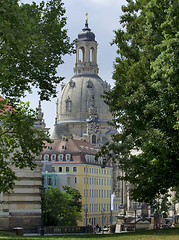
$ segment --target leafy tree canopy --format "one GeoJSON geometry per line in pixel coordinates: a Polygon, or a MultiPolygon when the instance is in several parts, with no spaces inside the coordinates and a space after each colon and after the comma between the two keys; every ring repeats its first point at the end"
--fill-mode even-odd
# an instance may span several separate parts
{"type": "MultiPolygon", "coordinates": [[[[50,187],[45,194],[44,203],[44,217],[45,225],[52,226],[58,226],[56,225],[65,226],[75,226],[77,225],[77,221],[81,219],[81,215],[80,210],[77,205],[71,203],[74,203],[73,194],[68,194],[70,193],[60,191],[59,189],[55,187],[50,187]]],[[[77,193],[77,189],[70,188],[70,191],[77,193]]],[[[78,195],[80,196],[80,194],[78,191],[78,195]]]]}
{"type": "Polygon", "coordinates": [[[56,97],[56,86],[63,78],[56,75],[58,66],[63,63],[62,55],[63,56],[68,53],[73,53],[73,44],[71,44],[67,35],[67,30],[63,28],[66,24],[66,18],[64,17],[65,11],[61,0],[49,0],[46,4],[42,1],[39,6],[33,2],[32,5],[26,4],[22,4],[20,5],[18,0],[1,0],[0,11],[0,89],[1,93],[7,98],[17,99],[24,95],[26,90],[27,91],[31,92],[31,87],[32,85],[39,88],[39,92],[41,100],[48,100],[52,95],[56,97]]]}
{"type": "Polygon", "coordinates": [[[127,0],[128,4],[122,7],[123,13],[120,19],[123,28],[115,31],[115,38],[113,42],[118,48],[117,52],[118,56],[115,60],[113,77],[115,81],[115,86],[106,94],[105,99],[113,115],[113,125],[119,129],[119,133],[113,137],[113,143],[103,147],[101,154],[111,157],[119,161],[120,167],[125,173],[123,179],[135,185],[135,189],[131,190],[131,196],[136,200],[150,203],[154,199],[163,194],[167,193],[168,189],[178,185],[179,183],[179,173],[178,169],[179,163],[179,150],[178,132],[179,126],[178,91],[179,83],[178,79],[179,73],[179,12],[179,2],[176,0],[127,0]]]}
{"type": "Polygon", "coordinates": [[[4,98],[0,97],[0,183],[0,192],[6,192],[13,188],[14,180],[17,179],[11,168],[11,163],[20,168],[27,167],[34,168],[35,166],[33,162],[34,158],[42,151],[44,140],[50,141],[46,133],[33,128],[35,122],[37,118],[37,112],[30,109],[28,105],[20,102],[20,98],[25,96],[26,92],[31,92],[32,85],[39,89],[40,100],[49,100],[51,96],[56,96],[56,86],[63,78],[56,75],[58,65],[63,63],[63,56],[74,52],[73,43],[70,42],[67,32],[64,28],[66,24],[65,10],[61,0],[49,0],[46,4],[42,1],[39,6],[35,3],[30,4],[20,4],[18,0],[0,0],[0,93],[4,98]]]}
{"type": "Polygon", "coordinates": [[[70,205],[73,207],[73,206],[76,207],[77,211],[80,212],[81,212],[82,206],[82,200],[81,202],[82,197],[80,193],[77,189],[70,187],[72,186],[67,186],[67,185],[62,188],[64,189],[66,193],[70,194],[72,196],[72,200],[70,205]]]}

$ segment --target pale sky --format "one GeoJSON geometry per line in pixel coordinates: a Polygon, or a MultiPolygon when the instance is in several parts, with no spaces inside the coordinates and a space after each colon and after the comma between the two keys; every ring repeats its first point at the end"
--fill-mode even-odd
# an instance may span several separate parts
{"type": "MultiPolygon", "coordinates": [[[[95,38],[98,43],[98,56],[99,76],[104,80],[113,85],[112,75],[113,71],[113,64],[117,55],[116,52],[116,47],[110,45],[114,37],[114,33],[113,31],[120,28],[119,20],[122,13],[121,6],[126,4],[126,0],[61,0],[64,4],[66,11],[67,22],[66,29],[68,29],[68,35],[72,41],[78,37],[78,33],[84,28],[85,22],[85,13],[88,12],[88,24],[91,31],[95,34],[95,38]]],[[[42,109],[44,116],[46,127],[50,128],[50,133],[52,133],[54,126],[56,114],[56,105],[57,97],[48,102],[44,101],[42,103],[42,109]]],[[[58,72],[59,76],[65,77],[65,82],[69,81],[73,75],[73,69],[75,62],[75,55],[71,55],[64,57],[64,64],[58,68],[58,72]]],[[[39,99],[37,95],[34,91],[33,94],[27,96],[25,99],[30,102],[32,108],[37,108],[39,99]]],[[[21,0],[20,2],[24,3],[41,2],[40,0],[21,0]]],[[[60,96],[61,83],[58,88],[58,97],[60,96]]]]}

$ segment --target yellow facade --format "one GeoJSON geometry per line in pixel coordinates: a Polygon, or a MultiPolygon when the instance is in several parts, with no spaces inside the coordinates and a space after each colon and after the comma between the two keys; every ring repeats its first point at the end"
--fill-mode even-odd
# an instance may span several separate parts
{"type": "Polygon", "coordinates": [[[115,222],[115,217],[118,213],[119,201],[115,201],[114,207],[115,211],[114,209],[111,213],[111,195],[112,173],[112,167],[101,168],[101,166],[90,164],[64,163],[57,162],[59,163],[52,163],[53,167],[55,168],[55,172],[58,173],[59,171],[59,167],[61,168],[60,170],[63,174],[67,172],[75,175],[75,188],[81,193],[82,197],[82,220],[78,225],[85,225],[87,224],[94,225],[98,224],[100,226],[104,225],[108,225],[112,222],[115,222]]]}

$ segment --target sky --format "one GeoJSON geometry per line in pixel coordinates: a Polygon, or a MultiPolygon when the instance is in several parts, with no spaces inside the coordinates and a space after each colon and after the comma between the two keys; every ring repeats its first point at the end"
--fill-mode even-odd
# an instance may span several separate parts
{"type": "MultiPolygon", "coordinates": [[[[85,22],[85,13],[88,13],[88,25],[91,30],[95,35],[95,39],[98,44],[98,59],[97,59],[99,70],[99,76],[104,80],[105,80],[113,86],[114,82],[112,79],[112,74],[114,70],[113,65],[117,56],[116,50],[117,50],[116,46],[110,44],[115,37],[114,31],[121,27],[119,21],[122,14],[121,6],[126,4],[126,0],[62,0],[63,3],[66,10],[67,24],[65,28],[68,29],[68,35],[72,41],[78,37],[78,33],[84,28],[85,22]]],[[[44,114],[44,118],[47,128],[50,128],[50,132],[52,135],[54,126],[56,114],[56,104],[57,98],[52,98],[51,101],[42,101],[42,110],[44,114]]],[[[65,78],[64,83],[68,82],[73,75],[73,69],[75,62],[75,54],[63,57],[64,63],[58,67],[58,75],[65,78]]],[[[39,99],[36,91],[33,91],[33,94],[28,95],[23,101],[30,101],[30,105],[34,110],[38,105],[39,99]]],[[[35,2],[39,4],[40,0],[22,0],[19,2],[26,3],[30,3],[35,2]]],[[[60,94],[61,84],[57,88],[57,96],[59,97],[60,94]]],[[[47,3],[47,0],[43,1],[47,3]]]]}

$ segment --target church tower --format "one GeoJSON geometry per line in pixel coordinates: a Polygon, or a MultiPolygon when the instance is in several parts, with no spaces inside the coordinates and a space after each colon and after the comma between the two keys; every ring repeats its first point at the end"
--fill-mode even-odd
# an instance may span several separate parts
{"type": "Polygon", "coordinates": [[[111,135],[117,132],[108,124],[112,119],[108,106],[104,102],[102,96],[104,92],[109,90],[110,86],[107,82],[102,80],[98,75],[99,70],[97,62],[97,47],[98,45],[95,39],[95,35],[88,26],[88,19],[86,14],[85,26],[78,35],[78,39],[76,43],[76,60],[74,68],[74,76],[64,85],[62,85],[62,90],[59,98],[57,101],[57,112],[55,126],[52,138],[57,139],[62,138],[62,136],[71,137],[71,138],[85,140],[97,147],[102,146],[105,142],[110,141],[111,135]]]}

